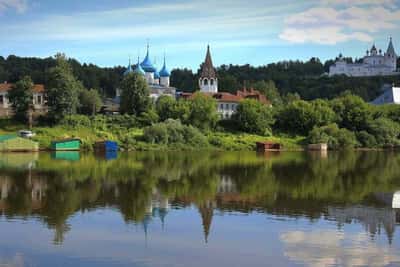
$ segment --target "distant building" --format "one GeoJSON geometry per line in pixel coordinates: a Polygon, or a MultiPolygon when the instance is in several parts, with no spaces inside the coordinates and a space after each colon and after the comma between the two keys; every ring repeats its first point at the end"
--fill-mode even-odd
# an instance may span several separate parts
{"type": "MultiPolygon", "coordinates": [[[[163,66],[159,72],[152,62],[150,58],[149,45],[147,45],[147,51],[144,59],[140,64],[139,57],[136,66],[132,67],[130,60],[127,68],[123,74],[125,76],[131,73],[137,73],[145,78],[150,90],[150,97],[155,100],[162,95],[167,95],[175,98],[176,92],[176,88],[170,86],[170,73],[166,65],[166,60],[164,55],[164,59],[163,66]]],[[[119,104],[121,93],[119,89],[117,89],[116,96],[116,103],[117,101],[119,104]]]]}
{"type": "MultiPolygon", "coordinates": [[[[32,103],[34,110],[35,114],[39,115],[47,113],[47,107],[45,97],[45,90],[44,85],[40,84],[35,84],[33,88],[33,96],[32,103]]],[[[0,117],[7,117],[13,115],[13,109],[8,97],[8,92],[13,88],[14,84],[6,83],[2,83],[0,86],[0,117]]]]}
{"type": "Polygon", "coordinates": [[[374,44],[371,49],[366,51],[366,54],[363,58],[361,63],[347,63],[340,54],[337,61],[330,68],[329,72],[329,76],[340,75],[344,75],[357,77],[370,76],[383,76],[396,75],[400,74],[397,70],[397,57],[392,41],[391,37],[389,43],[386,53],[382,53],[381,49],[378,50],[374,44]]]}
{"type": "Polygon", "coordinates": [[[218,91],[218,82],[217,73],[213,65],[209,45],[207,47],[206,57],[204,63],[202,63],[201,68],[201,72],[199,80],[199,87],[201,92],[206,93],[217,93],[218,91]]]}
{"type": "Polygon", "coordinates": [[[381,95],[371,102],[371,104],[377,105],[390,104],[400,104],[400,87],[397,87],[390,85],[385,84],[382,88],[383,93],[381,95]]]}
{"type": "MultiPolygon", "coordinates": [[[[211,54],[209,45],[207,49],[205,60],[201,65],[201,68],[199,80],[199,84],[200,92],[209,95],[217,101],[217,110],[219,114],[222,119],[228,119],[236,112],[239,102],[245,99],[254,99],[264,104],[270,104],[266,97],[256,90],[252,89],[246,89],[239,90],[234,94],[227,92],[218,92],[218,81],[217,72],[213,65],[212,60],[211,54]]],[[[186,99],[192,98],[193,94],[191,93],[182,93],[180,96],[186,99]]]]}

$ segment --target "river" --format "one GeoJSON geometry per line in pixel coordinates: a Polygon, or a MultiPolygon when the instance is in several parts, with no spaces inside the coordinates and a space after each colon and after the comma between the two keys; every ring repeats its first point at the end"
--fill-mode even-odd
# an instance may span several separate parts
{"type": "Polygon", "coordinates": [[[98,155],[69,152],[26,154],[0,154],[0,266],[134,266],[138,267],[269,266],[400,266],[400,153],[379,151],[357,152],[325,153],[290,152],[258,154],[254,152],[145,152],[98,155]]]}

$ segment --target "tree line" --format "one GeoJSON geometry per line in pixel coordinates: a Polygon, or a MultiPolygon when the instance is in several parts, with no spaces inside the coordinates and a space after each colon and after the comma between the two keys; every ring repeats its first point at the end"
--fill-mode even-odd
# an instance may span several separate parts
{"type": "MultiPolygon", "coordinates": [[[[278,93],[283,96],[297,93],[302,99],[311,100],[318,98],[326,98],[331,99],[346,91],[349,91],[361,97],[366,101],[370,101],[380,94],[382,83],[400,83],[400,77],[396,76],[380,77],[349,77],[343,76],[329,77],[325,75],[335,60],[329,60],[322,62],[317,58],[312,58],[307,61],[283,61],[256,67],[249,65],[223,65],[217,68],[220,91],[233,92],[244,87],[254,87],[258,85],[258,89],[267,90],[268,88],[260,86],[260,83],[274,84],[278,93]]],[[[39,58],[27,58],[11,55],[6,58],[0,57],[0,82],[8,81],[13,84],[25,76],[30,76],[33,82],[47,85],[50,81],[49,70],[57,64],[57,57],[39,58]]],[[[71,66],[73,75],[82,83],[85,88],[92,88],[98,91],[102,96],[113,97],[123,77],[125,66],[117,66],[109,68],[102,68],[92,64],[82,64],[74,59],[66,59],[71,66]]],[[[193,92],[198,90],[198,84],[199,70],[181,69],[174,69],[171,73],[171,85],[184,92],[193,92]]],[[[345,58],[350,62],[357,61],[357,59],[345,58]]],[[[400,65],[400,59],[397,64],[400,65]]]]}

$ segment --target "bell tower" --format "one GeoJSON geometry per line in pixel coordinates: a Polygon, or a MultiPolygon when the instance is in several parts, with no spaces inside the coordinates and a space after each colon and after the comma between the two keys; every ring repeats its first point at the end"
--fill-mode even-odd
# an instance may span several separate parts
{"type": "Polygon", "coordinates": [[[218,80],[215,68],[213,66],[209,45],[207,46],[207,50],[206,57],[204,63],[202,63],[201,67],[201,71],[200,75],[199,82],[200,91],[204,93],[217,93],[218,91],[218,80]]]}

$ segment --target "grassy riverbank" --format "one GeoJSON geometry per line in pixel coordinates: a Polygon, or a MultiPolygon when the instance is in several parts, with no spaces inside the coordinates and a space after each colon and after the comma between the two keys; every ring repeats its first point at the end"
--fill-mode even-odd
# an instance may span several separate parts
{"type": "MultiPolygon", "coordinates": [[[[270,141],[283,144],[284,148],[288,150],[297,150],[302,149],[305,137],[291,137],[279,136],[269,137],[251,134],[236,132],[208,131],[203,133],[207,141],[199,146],[182,142],[178,142],[170,144],[151,143],[145,140],[144,135],[144,128],[128,127],[121,127],[117,125],[107,126],[102,125],[97,127],[81,125],[62,125],[51,126],[39,126],[32,129],[36,135],[33,139],[38,142],[41,149],[45,149],[49,148],[51,141],[66,138],[80,138],[82,141],[82,148],[86,150],[91,150],[93,143],[99,140],[108,139],[117,141],[122,149],[127,150],[199,150],[203,149],[236,150],[254,150],[256,141],[270,141]]],[[[7,120],[3,120],[0,124],[0,135],[7,134],[14,134],[27,126],[7,120]]]]}

